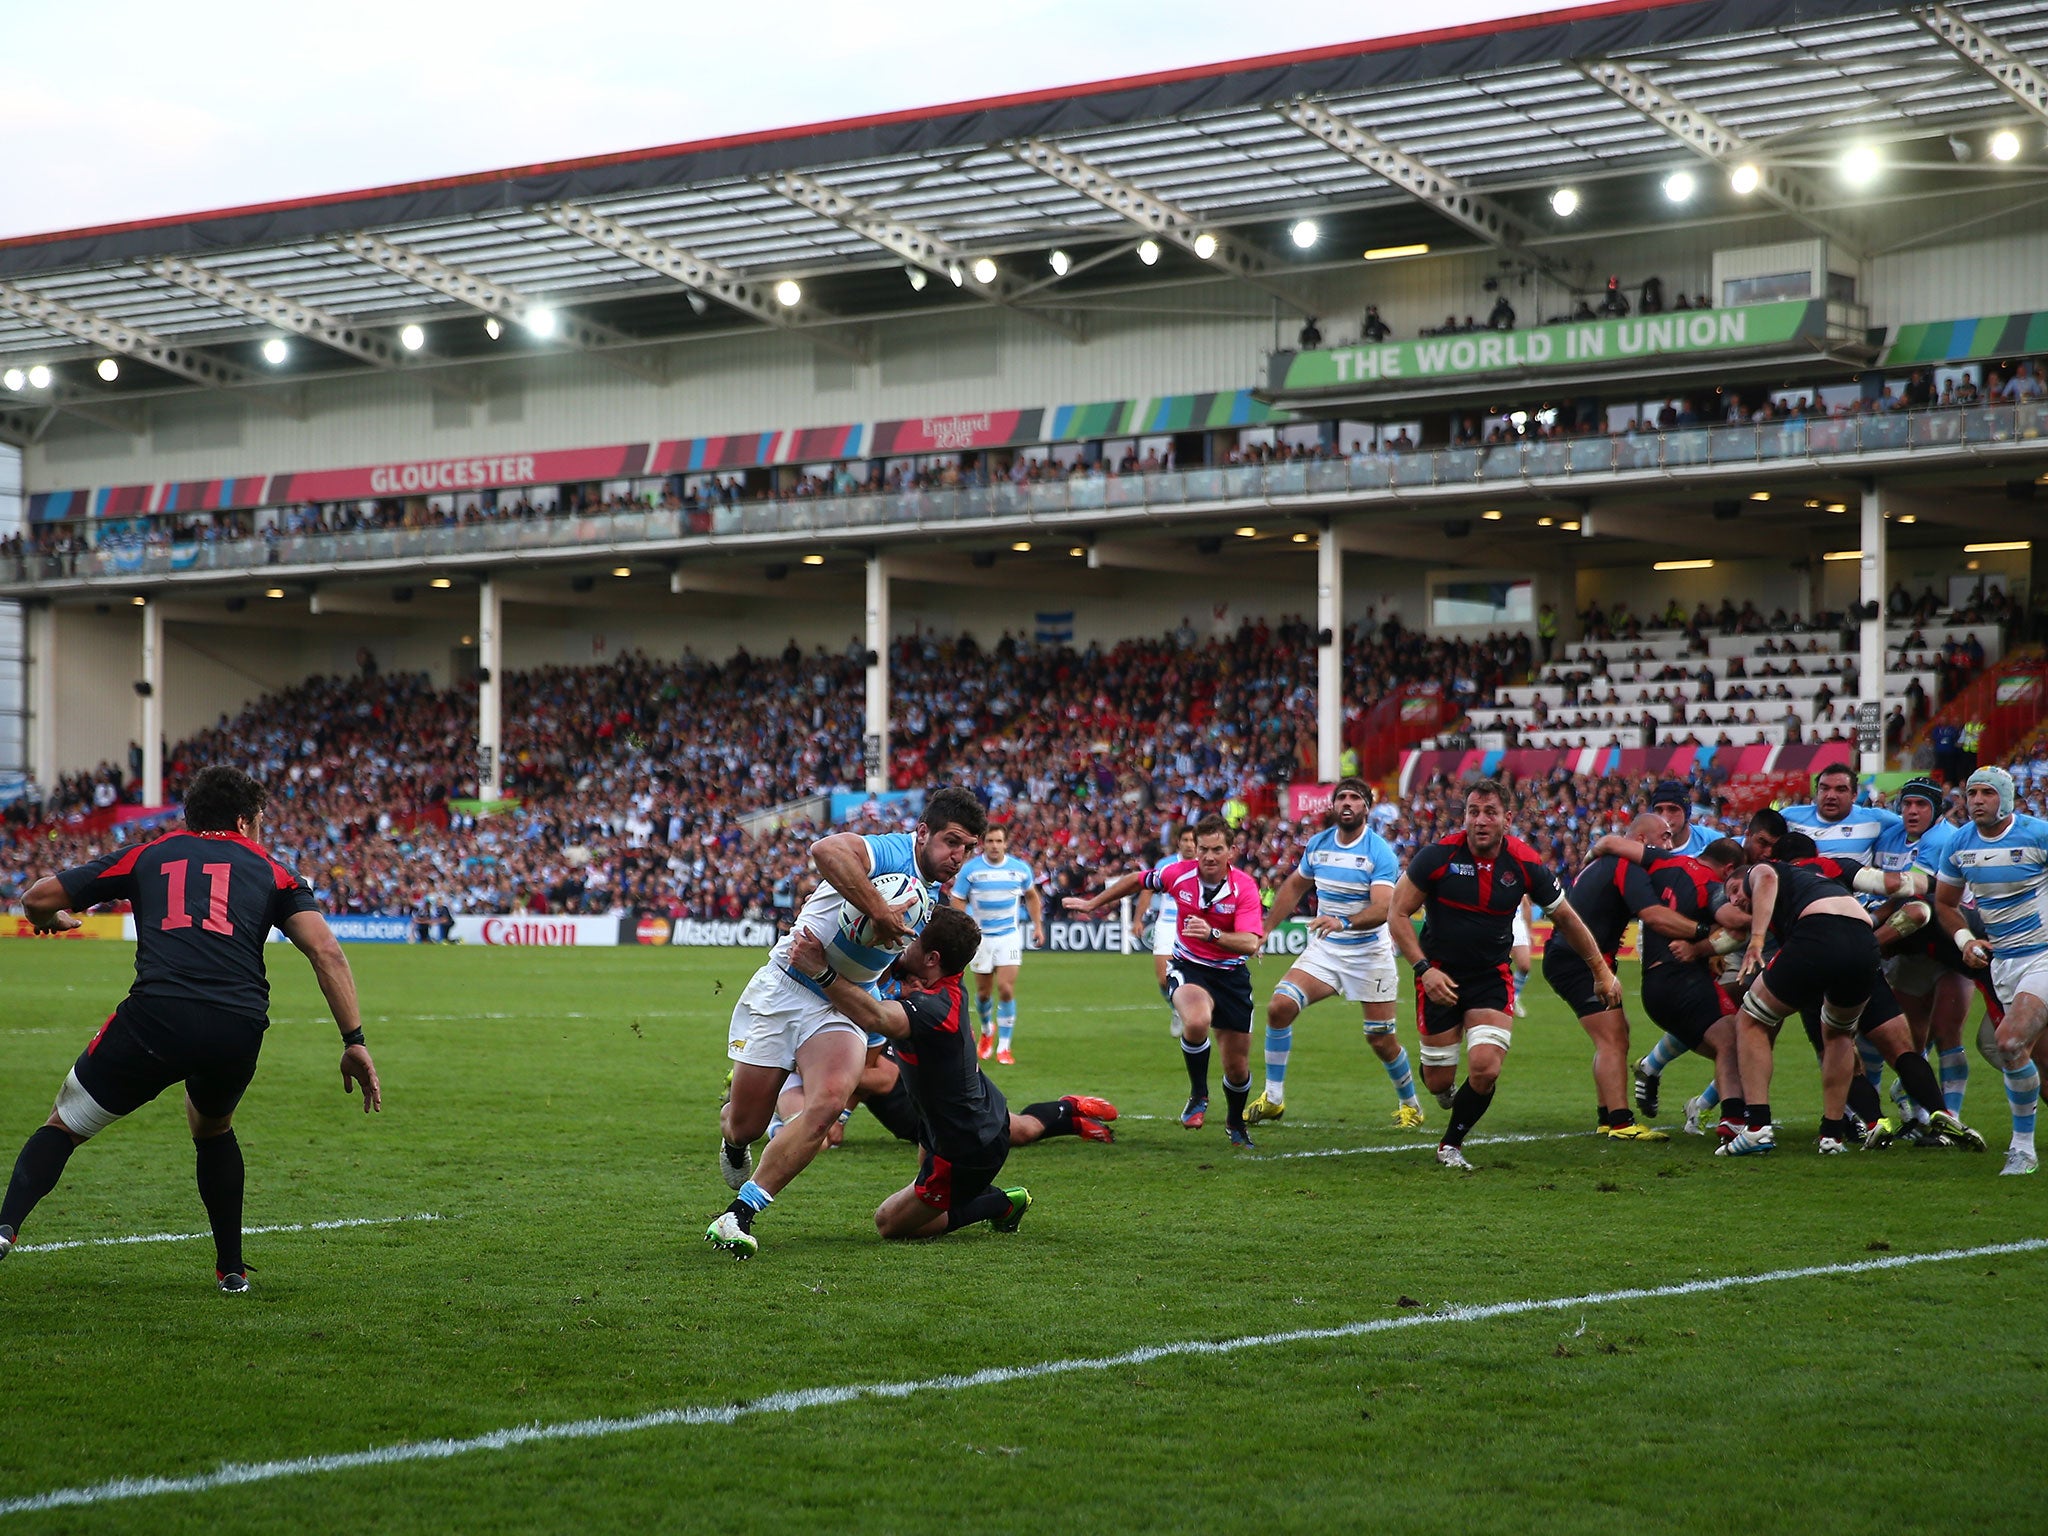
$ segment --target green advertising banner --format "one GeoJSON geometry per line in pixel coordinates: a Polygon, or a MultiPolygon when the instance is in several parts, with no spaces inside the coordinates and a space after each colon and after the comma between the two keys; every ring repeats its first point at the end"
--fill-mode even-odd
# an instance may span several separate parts
{"type": "Polygon", "coordinates": [[[1366,385],[1411,383],[1505,372],[1560,371],[1641,358],[1762,348],[1825,335],[1825,302],[1820,300],[1796,300],[1750,306],[1570,323],[1517,331],[1490,331],[1273,355],[1267,392],[1275,396],[1366,385]]]}
{"type": "Polygon", "coordinates": [[[1882,360],[1883,367],[1996,358],[2048,351],[2048,310],[1902,325],[1882,360]]]}

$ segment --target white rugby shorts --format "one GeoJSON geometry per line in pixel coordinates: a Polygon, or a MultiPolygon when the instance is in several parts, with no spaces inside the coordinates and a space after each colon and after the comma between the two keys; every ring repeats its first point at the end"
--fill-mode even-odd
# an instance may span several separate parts
{"type": "Polygon", "coordinates": [[[1170,958],[1174,951],[1178,928],[1177,919],[1166,917],[1155,917],[1153,924],[1152,953],[1157,956],[1170,958]]]}
{"type": "Polygon", "coordinates": [[[1023,949],[1023,933],[1020,928],[1005,936],[985,936],[969,967],[975,975],[987,975],[1002,967],[1020,966],[1023,949]]]}
{"type": "Polygon", "coordinates": [[[2002,959],[1994,957],[1991,964],[1991,974],[1994,990],[2003,1004],[2009,1009],[2023,992],[2048,1003],[2048,952],[2031,955],[2002,959]]]}
{"type": "Polygon", "coordinates": [[[1513,916],[1511,947],[1532,948],[1532,935],[1525,909],[1518,904],[1513,916]]]}
{"type": "Polygon", "coordinates": [[[865,1040],[865,1033],[839,1013],[830,1003],[795,982],[780,966],[772,962],[758,970],[735,1004],[729,1029],[728,1055],[733,1061],[774,1069],[793,1070],[797,1051],[813,1036],[831,1030],[844,1030],[865,1040]]]}
{"type": "Polygon", "coordinates": [[[1303,953],[1292,960],[1288,969],[1307,974],[1326,985],[1348,1001],[1370,1004],[1395,1003],[1400,989],[1391,943],[1385,940],[1369,945],[1340,945],[1323,936],[1312,936],[1303,953]]]}

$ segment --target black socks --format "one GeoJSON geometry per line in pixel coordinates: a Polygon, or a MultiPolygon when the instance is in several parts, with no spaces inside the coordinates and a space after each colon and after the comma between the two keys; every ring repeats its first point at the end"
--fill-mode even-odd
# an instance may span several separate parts
{"type": "Polygon", "coordinates": [[[1191,1096],[1205,1100],[1209,1097],[1208,1080],[1208,1069],[1212,1047],[1210,1041],[1206,1039],[1198,1046],[1190,1046],[1183,1040],[1181,1047],[1189,1079],[1191,1096]]]}
{"type": "Polygon", "coordinates": [[[1022,1115],[1038,1119],[1046,1128],[1044,1133],[1046,1137],[1075,1134],[1073,1107],[1063,1100],[1030,1104],[1018,1112],[1022,1115]]]}
{"type": "Polygon", "coordinates": [[[978,1194],[961,1206],[957,1206],[948,1212],[946,1231],[950,1233],[977,1222],[999,1219],[1008,1213],[1010,1206],[1009,1197],[1000,1189],[991,1187],[978,1194]]]}
{"type": "Polygon", "coordinates": [[[1468,1079],[1457,1088],[1450,1111],[1450,1122],[1443,1139],[1443,1144],[1460,1147],[1466,1136],[1484,1115],[1494,1095],[1492,1091],[1481,1093],[1473,1088],[1468,1079]]]}
{"type": "Polygon", "coordinates": [[[1235,1129],[1244,1129],[1244,1112],[1249,1095],[1250,1080],[1248,1075],[1244,1082],[1234,1084],[1226,1077],[1223,1084],[1227,1105],[1227,1127],[1235,1129]]]}
{"type": "Polygon", "coordinates": [[[218,1136],[194,1140],[197,1187],[209,1217],[216,1246],[216,1269],[220,1274],[241,1273],[245,1269],[241,1247],[245,1168],[244,1161],[235,1133],[230,1130],[218,1136]]]}
{"type": "Polygon", "coordinates": [[[33,1133],[24,1145],[15,1165],[4,1200],[0,1205],[0,1225],[11,1227],[18,1232],[33,1209],[57,1184],[73,1150],[73,1143],[69,1134],[59,1127],[46,1125],[33,1133]]]}
{"type": "Polygon", "coordinates": [[[1891,1063],[1900,1084],[1917,1105],[1931,1115],[1943,1112],[1946,1107],[1939,1080],[1925,1056],[1909,1050],[1903,1053],[1891,1063]]]}

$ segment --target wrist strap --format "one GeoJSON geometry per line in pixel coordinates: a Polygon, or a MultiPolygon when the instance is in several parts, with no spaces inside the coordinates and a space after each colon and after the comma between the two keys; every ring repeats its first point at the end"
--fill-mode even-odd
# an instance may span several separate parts
{"type": "Polygon", "coordinates": [[[1436,967],[1435,963],[1426,956],[1424,958],[1414,963],[1413,970],[1415,975],[1418,979],[1436,967]]]}
{"type": "Polygon", "coordinates": [[[1968,945],[1975,941],[1975,937],[1966,926],[1956,930],[1953,935],[1953,941],[1960,952],[1967,952],[1968,945]]]}
{"type": "Polygon", "coordinates": [[[358,1027],[354,1029],[344,1032],[341,1037],[345,1049],[365,1046],[365,1038],[363,1029],[358,1027]]]}

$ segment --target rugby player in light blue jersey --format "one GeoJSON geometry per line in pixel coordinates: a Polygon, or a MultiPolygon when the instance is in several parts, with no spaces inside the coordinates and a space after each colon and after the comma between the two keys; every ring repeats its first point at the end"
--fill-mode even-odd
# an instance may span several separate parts
{"type": "MultiPolygon", "coordinates": [[[[1164,890],[1152,891],[1148,889],[1144,894],[1150,905],[1137,913],[1136,926],[1141,933],[1149,923],[1152,935],[1151,951],[1154,959],[1156,984],[1169,1010],[1170,1033],[1177,1039],[1182,1035],[1179,1013],[1173,1008],[1168,979],[1178,928],[1178,906],[1172,894],[1164,890]]],[[[1196,841],[1191,824],[1182,827],[1174,841],[1174,848],[1162,853],[1151,867],[1156,874],[1174,863],[1192,861],[1196,855],[1196,841]]]]}
{"type": "Polygon", "coordinates": [[[2015,1130],[2002,1174],[2021,1175],[2037,1172],[2035,1125],[2042,1067],[2048,1064],[2042,1029],[2048,1021],[2048,820],[2016,814],[2012,775],[2000,767],[1978,768],[1966,782],[1964,800],[1970,820],[1950,842],[1940,862],[1936,909],[1942,929],[1973,968],[1989,966],[1995,991],[2006,1012],[1988,1040],[1980,1030],[1980,1049],[2003,1073],[2015,1130]],[[1987,937],[1972,936],[1961,903],[1966,890],[1974,897],[1987,937]]]}
{"type": "Polygon", "coordinates": [[[983,851],[961,867],[952,884],[952,904],[975,918],[983,938],[969,969],[974,973],[979,1026],[978,1056],[986,1061],[992,1054],[1000,1065],[1014,1065],[1012,1046],[1016,1015],[1015,989],[1024,943],[1023,913],[1028,909],[1034,945],[1043,949],[1046,939],[1042,898],[1031,866],[1008,851],[1006,826],[993,825],[983,834],[983,851]]]}
{"type": "Polygon", "coordinates": [[[1266,1089],[1247,1109],[1247,1123],[1279,1120],[1285,1112],[1285,1078],[1294,1020],[1306,1007],[1336,994],[1361,1005],[1366,1039],[1382,1062],[1398,1094],[1395,1126],[1408,1130],[1425,1124],[1409,1061],[1396,1033],[1397,967],[1384,923],[1401,870],[1392,846],[1368,826],[1371,792],[1362,779],[1346,778],[1335,787],[1331,808],[1335,824],[1311,837],[1297,867],[1278,889],[1269,913],[1269,925],[1285,922],[1311,888],[1317,896],[1317,914],[1307,922],[1311,939],[1269,998],[1265,1030],[1266,1089]]]}
{"type": "Polygon", "coordinates": [[[889,874],[909,875],[936,890],[950,881],[974,851],[986,826],[986,810],[970,791],[948,786],[929,794],[914,832],[877,835],[835,832],[814,843],[809,853],[821,881],[769,957],[744,989],[732,1012],[728,1053],[735,1063],[729,1100],[721,1112],[720,1172],[738,1197],[708,1228],[705,1240],[743,1259],[758,1250],[751,1223],[826,1145],[830,1131],[852,1099],[871,1048],[880,1048],[827,996],[827,985],[790,968],[794,931],[814,932],[824,945],[833,975],[869,987],[894,963],[902,944],[916,936],[901,916],[915,901],[892,908],[873,881],[889,874]],[[807,1110],[782,1126],[753,1171],[751,1144],[766,1133],[782,1085],[794,1069],[807,1086],[807,1110]],[[851,905],[870,922],[874,945],[860,944],[840,929],[841,911],[851,905]]]}
{"type": "MultiPolygon", "coordinates": [[[[1958,958],[1936,927],[1925,925],[1896,941],[1882,924],[1878,930],[1886,958],[1886,976],[1907,1019],[1915,1049],[1925,1053],[1933,1044],[1944,1101],[1950,1112],[1960,1116],[1970,1071],[1962,1037],[1974,988],[1958,966],[1958,958]]],[[[1925,876],[1930,892],[1937,882],[1941,858],[1960,829],[1943,818],[1947,798],[1941,784],[1917,777],[1901,787],[1895,803],[1902,822],[1879,836],[1873,863],[1886,871],[1917,870],[1925,876]]],[[[1931,1132],[1902,1087],[1895,1082],[1891,1094],[1906,1120],[1901,1139],[1924,1144],[1931,1132]]],[[[1893,901],[1887,907],[1911,906],[1893,901]]]]}

